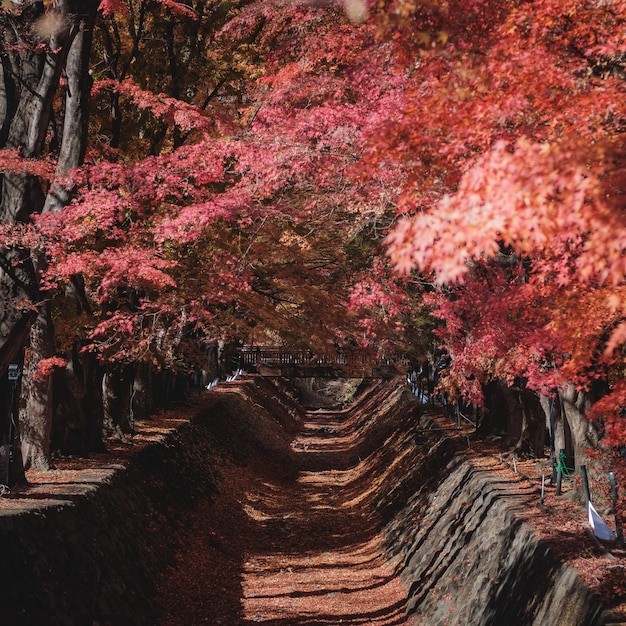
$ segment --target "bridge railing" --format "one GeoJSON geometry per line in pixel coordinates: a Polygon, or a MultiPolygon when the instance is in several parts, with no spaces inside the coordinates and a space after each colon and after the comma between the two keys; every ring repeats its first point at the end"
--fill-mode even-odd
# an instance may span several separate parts
{"type": "Polygon", "coordinates": [[[274,366],[298,366],[305,367],[328,366],[363,366],[372,365],[378,362],[373,352],[361,349],[351,348],[338,348],[334,352],[322,353],[314,353],[312,350],[270,346],[243,346],[240,351],[240,359],[243,367],[250,366],[258,367],[263,365],[274,366]]]}

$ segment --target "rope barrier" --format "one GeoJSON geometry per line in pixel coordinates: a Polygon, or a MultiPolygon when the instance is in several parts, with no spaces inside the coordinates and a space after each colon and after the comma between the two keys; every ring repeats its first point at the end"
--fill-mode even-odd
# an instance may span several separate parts
{"type": "Polygon", "coordinates": [[[563,476],[571,477],[575,469],[571,468],[566,465],[566,455],[564,451],[560,451],[558,457],[557,472],[561,472],[563,476]]]}

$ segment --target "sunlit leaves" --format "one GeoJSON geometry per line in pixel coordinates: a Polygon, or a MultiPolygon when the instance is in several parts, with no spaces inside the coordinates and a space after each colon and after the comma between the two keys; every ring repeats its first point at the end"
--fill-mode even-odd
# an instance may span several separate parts
{"type": "Polygon", "coordinates": [[[0,149],[0,172],[7,173],[22,173],[34,175],[48,180],[52,178],[54,174],[55,166],[52,162],[42,159],[29,159],[23,158],[18,150],[12,149],[0,149]]]}
{"type": "Polygon", "coordinates": [[[95,86],[95,91],[107,88],[128,96],[131,102],[140,109],[150,111],[154,116],[171,125],[175,125],[184,130],[196,130],[206,132],[213,128],[215,122],[207,116],[205,112],[198,108],[176,99],[169,97],[164,94],[156,94],[142,89],[128,78],[121,82],[117,82],[109,79],[100,81],[95,86]]]}
{"type": "Polygon", "coordinates": [[[100,12],[106,17],[115,14],[123,13],[127,12],[127,8],[125,2],[122,0],[101,0],[99,7],[100,12]]]}
{"type": "Polygon", "coordinates": [[[534,389],[547,393],[568,381],[587,389],[595,379],[611,380],[618,402],[604,401],[595,412],[605,416],[608,433],[613,433],[619,402],[625,347],[626,219],[624,200],[624,43],[626,4],[548,0],[536,3],[448,3],[457,10],[445,12],[424,3],[390,3],[402,20],[397,23],[397,39],[408,44],[411,30],[425,50],[414,57],[397,52],[409,76],[394,118],[374,140],[367,159],[375,165],[392,160],[404,165],[408,178],[398,205],[400,220],[387,238],[391,260],[402,275],[420,273],[444,288],[431,299],[435,314],[445,321],[443,340],[455,353],[448,391],[476,398],[476,380],[523,380],[534,389]],[[434,29],[446,31],[445,46],[429,46],[434,29]]]}
{"type": "Polygon", "coordinates": [[[555,241],[584,242],[576,262],[579,280],[620,283],[625,275],[626,217],[623,213],[621,197],[609,188],[623,177],[623,166],[621,154],[611,154],[611,147],[549,144],[534,144],[522,138],[513,147],[504,142],[497,142],[489,153],[464,175],[456,192],[445,196],[430,210],[404,220],[389,238],[391,255],[398,268],[405,272],[419,266],[423,272],[434,272],[439,283],[457,282],[469,270],[471,261],[496,257],[501,242],[521,255],[549,255],[555,241]],[[617,160],[613,172],[606,167],[617,160]]]}

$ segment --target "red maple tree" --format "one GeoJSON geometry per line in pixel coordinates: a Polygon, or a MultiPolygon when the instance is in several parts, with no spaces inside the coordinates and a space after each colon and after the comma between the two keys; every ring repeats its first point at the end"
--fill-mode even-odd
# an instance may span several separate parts
{"type": "Polygon", "coordinates": [[[591,2],[477,3],[391,3],[399,20],[386,19],[386,28],[396,27],[400,41],[416,30],[423,32],[421,53],[398,56],[415,78],[405,90],[402,121],[393,121],[369,158],[395,158],[409,170],[408,182],[399,203],[399,221],[387,238],[391,260],[400,273],[420,272],[440,288],[430,299],[435,314],[446,321],[441,334],[455,357],[446,384],[449,392],[481,401],[482,385],[491,380],[519,381],[538,392],[553,394],[571,384],[582,393],[590,393],[600,381],[608,393],[587,415],[602,418],[605,445],[611,448],[623,445],[624,285],[626,226],[623,201],[624,164],[623,138],[624,6],[591,2]]]}

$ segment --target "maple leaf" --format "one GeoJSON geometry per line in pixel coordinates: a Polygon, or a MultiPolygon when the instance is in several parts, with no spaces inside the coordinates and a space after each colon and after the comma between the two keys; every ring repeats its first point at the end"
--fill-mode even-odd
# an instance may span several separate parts
{"type": "Polygon", "coordinates": [[[158,94],[142,89],[132,80],[128,78],[120,82],[109,79],[105,79],[94,82],[93,93],[95,94],[104,89],[110,89],[129,96],[132,101],[138,108],[149,111],[158,118],[169,124],[174,124],[186,131],[196,130],[206,132],[213,128],[213,122],[201,108],[162,94],[158,94]]]}
{"type": "Polygon", "coordinates": [[[99,11],[101,12],[104,17],[108,17],[112,15],[119,14],[124,14],[128,12],[128,8],[123,0],[101,0],[99,7],[99,11]]]}
{"type": "Polygon", "coordinates": [[[32,374],[32,378],[36,380],[50,376],[56,368],[64,368],[67,364],[67,360],[57,356],[38,360],[36,371],[32,374]]]}
{"type": "Polygon", "coordinates": [[[171,11],[173,14],[177,14],[185,16],[195,20],[197,19],[197,15],[193,9],[186,5],[182,3],[175,0],[155,0],[160,4],[171,11]]]}
{"type": "Polygon", "coordinates": [[[54,163],[46,159],[42,159],[26,158],[22,157],[18,149],[0,149],[0,171],[4,172],[19,173],[26,173],[41,177],[48,180],[52,179],[54,175],[55,167],[54,163]]]}
{"type": "Polygon", "coordinates": [[[609,357],[613,355],[616,349],[626,343],[626,321],[621,321],[618,325],[611,333],[606,345],[604,354],[609,357]]]}

